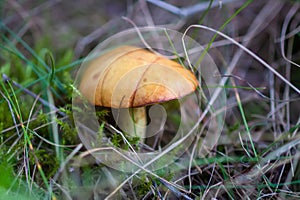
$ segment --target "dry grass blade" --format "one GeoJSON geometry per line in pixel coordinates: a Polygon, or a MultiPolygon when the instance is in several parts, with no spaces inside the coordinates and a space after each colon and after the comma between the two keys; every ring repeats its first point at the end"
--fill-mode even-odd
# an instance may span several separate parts
{"type": "MultiPolygon", "coordinates": [[[[31,0],[21,1],[1,1],[0,73],[2,77],[0,84],[0,199],[20,200],[53,199],[205,199],[299,199],[300,178],[300,136],[300,97],[300,55],[299,42],[300,2],[292,0],[239,1],[231,0],[180,1],[176,0],[102,1],[37,1],[31,0]],[[124,117],[118,113],[116,119],[110,116],[111,109],[91,105],[85,100],[74,79],[81,64],[89,60],[87,53],[100,46],[101,52],[107,52],[117,46],[132,44],[131,40],[139,46],[180,64],[196,75],[198,83],[194,98],[158,104],[165,110],[166,118],[160,118],[151,106],[146,107],[148,121],[157,123],[157,129],[148,129],[148,134],[156,133],[143,141],[118,126],[119,119],[124,117]],[[78,99],[83,101],[82,105],[74,104],[78,99]],[[132,30],[133,36],[124,36],[132,30]],[[173,37],[175,32],[180,34],[179,38],[173,37]],[[149,29],[158,30],[145,34],[149,29]],[[85,115],[76,115],[82,111],[85,115]]],[[[169,71],[155,76],[167,79],[171,76],[169,71]]],[[[114,73],[120,72],[119,67],[114,73]]],[[[112,61],[106,58],[110,65],[112,61]]],[[[87,91],[92,96],[93,91],[87,91]]]]}

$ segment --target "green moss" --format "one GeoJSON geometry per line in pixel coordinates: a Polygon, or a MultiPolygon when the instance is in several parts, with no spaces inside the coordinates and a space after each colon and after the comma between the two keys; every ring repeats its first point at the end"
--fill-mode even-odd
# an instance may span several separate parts
{"type": "Polygon", "coordinates": [[[59,119],[56,119],[57,124],[60,126],[61,133],[61,141],[63,145],[75,144],[79,143],[78,139],[78,135],[76,128],[72,125],[74,124],[70,124],[70,122],[59,119]]]}
{"type": "Polygon", "coordinates": [[[136,187],[137,191],[137,194],[141,197],[145,196],[150,190],[152,185],[152,183],[146,175],[143,175],[140,179],[139,181],[138,179],[137,189],[136,187]]]}
{"type": "Polygon", "coordinates": [[[125,137],[128,142],[128,143],[124,141],[123,137],[119,134],[115,133],[115,135],[114,133],[111,139],[112,144],[116,147],[121,148],[125,150],[128,150],[129,148],[129,144],[134,148],[138,148],[138,143],[140,139],[141,138],[133,136],[126,134],[124,134],[125,137]]]}

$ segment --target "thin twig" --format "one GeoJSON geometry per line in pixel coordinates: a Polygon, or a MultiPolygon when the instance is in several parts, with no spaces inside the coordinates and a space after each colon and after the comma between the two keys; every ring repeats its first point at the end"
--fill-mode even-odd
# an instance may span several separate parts
{"type": "MultiPolygon", "coordinates": [[[[191,17],[194,15],[199,14],[199,12],[201,12],[207,9],[210,3],[208,2],[204,2],[196,4],[192,6],[181,8],[179,8],[163,1],[159,0],[147,0],[148,2],[153,4],[161,8],[170,12],[183,18],[191,17]]],[[[222,0],[221,2],[219,1],[213,1],[211,8],[221,6],[228,3],[232,3],[236,1],[237,0],[222,0]]]]}

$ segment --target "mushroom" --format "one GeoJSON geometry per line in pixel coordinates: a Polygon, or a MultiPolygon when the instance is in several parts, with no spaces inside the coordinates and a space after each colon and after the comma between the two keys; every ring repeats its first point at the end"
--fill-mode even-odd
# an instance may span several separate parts
{"type": "Polygon", "coordinates": [[[146,132],[147,118],[145,106],[158,103],[181,98],[195,91],[198,85],[197,79],[193,73],[178,63],[162,56],[141,48],[133,46],[120,46],[106,53],[92,59],[88,61],[80,80],[79,90],[86,99],[91,103],[97,106],[109,107],[118,111],[117,125],[130,134],[142,138],[146,138],[146,132]],[[128,118],[128,107],[130,114],[128,118]]]}

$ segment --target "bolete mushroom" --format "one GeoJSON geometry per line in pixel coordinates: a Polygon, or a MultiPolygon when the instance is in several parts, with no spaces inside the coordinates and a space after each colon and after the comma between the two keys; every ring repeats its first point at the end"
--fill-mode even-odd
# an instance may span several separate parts
{"type": "Polygon", "coordinates": [[[158,103],[181,98],[196,90],[198,85],[198,81],[193,73],[178,63],[162,56],[141,48],[133,46],[120,46],[100,56],[94,58],[88,62],[80,80],[79,89],[84,96],[93,104],[97,106],[109,107],[113,109],[118,109],[119,113],[118,125],[124,127],[129,134],[134,134],[141,138],[145,138],[146,130],[147,118],[145,106],[158,103]],[[128,114],[124,116],[124,108],[130,108],[131,117],[128,118],[128,114]]]}

